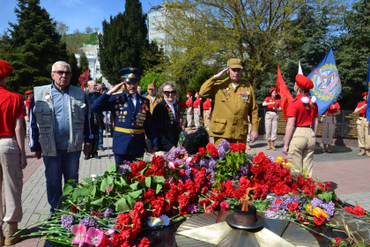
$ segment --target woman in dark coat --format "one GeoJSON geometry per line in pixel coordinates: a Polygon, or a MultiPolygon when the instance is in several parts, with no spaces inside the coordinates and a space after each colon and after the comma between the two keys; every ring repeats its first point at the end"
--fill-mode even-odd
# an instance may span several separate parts
{"type": "Polygon", "coordinates": [[[161,85],[159,91],[159,95],[164,99],[159,103],[158,103],[154,109],[153,114],[153,119],[158,139],[159,150],[167,152],[176,147],[178,142],[181,130],[180,121],[179,107],[176,103],[177,93],[177,88],[175,83],[171,82],[166,82],[161,85]]]}

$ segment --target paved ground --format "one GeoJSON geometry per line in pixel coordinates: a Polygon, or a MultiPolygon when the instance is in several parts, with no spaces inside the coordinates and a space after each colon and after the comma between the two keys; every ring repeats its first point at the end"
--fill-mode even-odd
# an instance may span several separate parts
{"type": "MultiPolygon", "coordinates": [[[[321,148],[317,147],[314,158],[314,175],[319,177],[323,181],[331,181],[336,192],[340,199],[345,200],[349,203],[356,204],[356,202],[370,212],[370,179],[368,178],[370,173],[370,158],[365,156],[361,157],[357,156],[358,148],[356,147],[334,146],[331,154],[321,152],[321,148]]],[[[24,214],[23,219],[19,226],[24,227],[40,220],[48,218],[49,206],[46,199],[46,190],[44,172],[44,167],[42,164],[42,159],[36,160],[29,151],[27,154],[28,160],[28,165],[24,172],[24,184],[22,198],[22,202],[24,214]],[[33,214],[35,213],[40,213],[45,215],[33,214]]],[[[80,178],[90,177],[93,174],[100,174],[109,169],[110,162],[114,161],[111,150],[101,152],[102,159],[92,159],[85,161],[81,154],[80,178]],[[108,152],[110,152],[110,159],[108,159],[108,152]]],[[[253,148],[249,152],[264,152],[268,155],[286,157],[282,152],[283,142],[276,142],[277,151],[267,150],[265,141],[258,141],[250,146],[253,148]]],[[[46,246],[44,241],[39,242],[40,238],[29,238],[23,240],[15,245],[17,247],[37,247],[46,246]]],[[[35,226],[30,229],[36,230],[35,226]]],[[[3,229],[7,228],[5,223],[3,229]]],[[[108,143],[111,145],[111,138],[108,143]]],[[[105,139],[105,145],[107,144],[105,139]]]]}

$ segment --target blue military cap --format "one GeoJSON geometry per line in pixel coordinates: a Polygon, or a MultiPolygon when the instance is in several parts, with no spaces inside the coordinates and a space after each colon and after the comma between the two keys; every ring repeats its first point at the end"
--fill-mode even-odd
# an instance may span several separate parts
{"type": "Polygon", "coordinates": [[[130,67],[126,67],[128,68],[124,68],[118,71],[118,73],[121,77],[121,79],[126,81],[129,82],[138,82],[143,74],[144,73],[140,70],[136,68],[130,67]]]}

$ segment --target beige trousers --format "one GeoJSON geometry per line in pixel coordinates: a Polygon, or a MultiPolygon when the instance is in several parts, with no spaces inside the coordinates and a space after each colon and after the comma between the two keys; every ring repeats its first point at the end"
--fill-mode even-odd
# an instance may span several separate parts
{"type": "Polygon", "coordinates": [[[190,106],[189,109],[188,107],[186,111],[187,117],[187,127],[192,127],[192,115],[193,117],[192,113],[192,109],[190,106]]]}
{"type": "MultiPolygon", "coordinates": [[[[247,142],[250,142],[251,140],[251,136],[252,126],[251,121],[248,126],[248,129],[247,142]]],[[[249,120],[249,117],[248,118],[249,120]]]]}
{"type": "Polygon", "coordinates": [[[194,118],[194,124],[196,128],[199,128],[200,126],[200,116],[198,115],[200,112],[200,108],[193,108],[194,118]]]}
{"type": "Polygon", "coordinates": [[[361,148],[370,149],[370,130],[369,132],[370,125],[366,118],[367,117],[359,117],[359,118],[356,123],[357,123],[358,141],[358,146],[361,148]]]}
{"type": "Polygon", "coordinates": [[[278,117],[278,115],[276,112],[268,111],[267,111],[265,117],[265,122],[266,140],[269,141],[275,141],[277,138],[278,117]]]}
{"type": "Polygon", "coordinates": [[[325,115],[322,120],[322,142],[323,144],[332,145],[333,141],[334,131],[335,133],[336,118],[334,115],[328,116],[329,115],[325,115]]]}
{"type": "Polygon", "coordinates": [[[211,116],[212,118],[211,114],[209,119],[208,116],[210,114],[210,110],[203,110],[203,115],[204,125],[207,131],[209,131],[210,121],[211,123],[211,116]]]}
{"type": "Polygon", "coordinates": [[[287,158],[291,168],[291,173],[297,175],[302,174],[306,177],[312,177],[313,165],[313,158],[315,147],[315,134],[312,128],[300,127],[295,128],[295,129],[291,140],[289,146],[287,158]]]}
{"type": "Polygon", "coordinates": [[[20,222],[22,218],[22,213],[21,196],[23,184],[23,173],[20,167],[20,151],[17,142],[15,138],[0,138],[0,163],[1,167],[0,174],[0,192],[2,197],[2,190],[4,185],[4,199],[5,205],[3,205],[3,200],[0,200],[0,224],[3,224],[3,222],[20,222]]]}

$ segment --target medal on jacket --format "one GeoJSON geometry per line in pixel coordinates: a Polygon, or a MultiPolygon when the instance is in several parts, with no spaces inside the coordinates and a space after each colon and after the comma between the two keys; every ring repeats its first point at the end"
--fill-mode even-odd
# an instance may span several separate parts
{"type": "Polygon", "coordinates": [[[230,95],[230,90],[228,86],[227,88],[223,88],[223,89],[224,94],[226,98],[227,100],[230,95]]]}
{"type": "Polygon", "coordinates": [[[245,102],[247,101],[245,100],[248,100],[250,92],[249,94],[249,91],[238,91],[239,98],[242,98],[244,103],[245,102]]]}
{"type": "Polygon", "coordinates": [[[52,99],[51,95],[47,92],[45,94],[45,100],[48,102],[52,100],[52,99]]]}
{"type": "Polygon", "coordinates": [[[169,117],[171,122],[171,124],[173,124],[175,119],[174,120],[174,116],[171,108],[167,103],[166,105],[166,109],[167,107],[169,117]]]}

